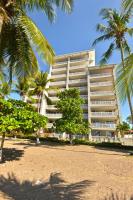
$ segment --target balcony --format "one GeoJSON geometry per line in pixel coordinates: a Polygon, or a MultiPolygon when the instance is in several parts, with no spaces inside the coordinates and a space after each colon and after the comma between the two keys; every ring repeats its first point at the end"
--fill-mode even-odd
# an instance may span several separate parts
{"type": "Polygon", "coordinates": [[[54,113],[50,114],[48,113],[47,112],[46,117],[48,117],[48,119],[58,119],[62,117],[62,114],[58,113],[54,113]]]}
{"type": "Polygon", "coordinates": [[[84,64],[85,65],[72,66],[70,66],[70,71],[73,70],[78,70],[76,71],[81,70],[86,68],[87,70],[88,65],[84,64]]]}
{"type": "Polygon", "coordinates": [[[96,105],[100,106],[101,104],[101,106],[110,105],[116,105],[116,101],[91,101],[91,105],[96,105]]]}
{"type": "Polygon", "coordinates": [[[54,90],[49,90],[48,93],[50,95],[55,95],[60,92],[66,90],[64,89],[58,89],[54,90]]]}
{"type": "Polygon", "coordinates": [[[81,107],[81,108],[86,110],[87,108],[88,110],[88,104],[83,104],[81,107]]]}
{"type": "Polygon", "coordinates": [[[91,96],[114,96],[115,95],[114,92],[106,91],[96,91],[94,92],[90,92],[91,96]]]}
{"type": "Polygon", "coordinates": [[[96,129],[109,130],[113,130],[113,132],[116,128],[116,124],[109,123],[111,124],[107,123],[92,123],[91,125],[92,129],[96,129]]]}
{"type": "Polygon", "coordinates": [[[50,97],[51,101],[54,102],[58,101],[60,99],[57,97],[50,97]]]}
{"type": "Polygon", "coordinates": [[[68,63],[68,61],[62,62],[58,62],[58,61],[52,66],[55,67],[65,65],[69,64],[68,63]]]}
{"type": "Polygon", "coordinates": [[[89,59],[76,59],[74,60],[70,60],[70,63],[73,64],[78,63],[89,62],[89,59]]]}
{"type": "Polygon", "coordinates": [[[70,77],[75,76],[86,76],[86,72],[77,72],[75,73],[70,73],[69,75],[70,77]]]}
{"type": "Polygon", "coordinates": [[[53,124],[52,123],[48,123],[47,126],[47,128],[52,128],[53,124]]]}
{"type": "Polygon", "coordinates": [[[61,67],[59,68],[54,68],[53,67],[52,72],[55,72],[66,71],[66,67],[61,67]]]}
{"type": "Polygon", "coordinates": [[[113,85],[112,81],[108,81],[106,82],[98,82],[90,83],[90,87],[95,87],[108,86],[112,86],[113,85]]]}
{"type": "Polygon", "coordinates": [[[76,84],[87,83],[87,80],[85,79],[77,79],[75,80],[70,80],[69,82],[70,86],[72,84],[76,84]]]}
{"type": "Polygon", "coordinates": [[[80,95],[80,97],[84,99],[88,99],[88,95],[80,95]]]}
{"type": "Polygon", "coordinates": [[[54,106],[56,105],[47,105],[46,109],[49,110],[56,110],[58,109],[54,106]]]}
{"type": "Polygon", "coordinates": [[[110,73],[101,73],[99,74],[90,74],[90,78],[105,77],[112,76],[112,74],[110,73]]]}
{"type": "Polygon", "coordinates": [[[117,117],[117,113],[115,112],[91,112],[91,116],[94,117],[98,118],[96,117],[103,117],[101,118],[106,117],[117,117]]]}
{"type": "Polygon", "coordinates": [[[66,85],[66,81],[59,81],[55,82],[51,82],[50,86],[61,86],[64,85],[62,86],[66,85]]]}
{"type": "Polygon", "coordinates": [[[66,74],[61,74],[59,75],[52,75],[51,77],[52,79],[61,78],[66,78],[66,74]]]}

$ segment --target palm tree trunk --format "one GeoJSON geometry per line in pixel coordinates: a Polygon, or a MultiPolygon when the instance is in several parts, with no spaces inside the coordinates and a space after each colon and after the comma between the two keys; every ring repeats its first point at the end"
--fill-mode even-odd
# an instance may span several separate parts
{"type": "MultiPolygon", "coordinates": [[[[133,109],[131,100],[130,93],[128,89],[128,86],[127,89],[127,97],[130,110],[131,114],[132,124],[133,126],[133,109]]],[[[120,45],[121,57],[123,69],[123,71],[125,71],[125,67],[124,58],[124,53],[122,44],[120,41],[120,45]]],[[[125,78],[125,83],[127,86],[127,81],[125,78]]]]}
{"type": "Polygon", "coordinates": [[[1,144],[0,147],[0,162],[4,161],[3,160],[3,149],[5,138],[5,133],[3,133],[2,138],[1,144]]]}

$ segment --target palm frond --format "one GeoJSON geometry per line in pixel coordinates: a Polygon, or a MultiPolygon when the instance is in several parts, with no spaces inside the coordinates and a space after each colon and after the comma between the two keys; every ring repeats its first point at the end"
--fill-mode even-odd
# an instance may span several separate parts
{"type": "Polygon", "coordinates": [[[24,30],[25,33],[29,39],[36,49],[36,50],[43,59],[49,64],[53,64],[54,52],[52,48],[45,37],[43,35],[36,25],[35,24],[30,18],[25,15],[21,16],[20,16],[18,20],[20,25],[24,30]]]}
{"type": "Polygon", "coordinates": [[[107,63],[108,60],[111,56],[115,47],[115,44],[113,43],[111,43],[107,51],[104,53],[100,62],[100,65],[102,65],[106,63],[107,63]]]}
{"type": "Polygon", "coordinates": [[[98,44],[96,43],[102,42],[106,40],[110,39],[110,35],[108,34],[104,34],[106,35],[103,35],[94,40],[93,44],[91,45],[94,46],[98,44]]]}

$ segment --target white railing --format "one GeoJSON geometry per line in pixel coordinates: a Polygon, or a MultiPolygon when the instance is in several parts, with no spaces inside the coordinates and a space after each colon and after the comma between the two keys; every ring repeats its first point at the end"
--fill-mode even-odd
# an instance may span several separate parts
{"type": "Polygon", "coordinates": [[[50,118],[57,119],[62,117],[62,114],[56,113],[48,114],[50,113],[48,113],[47,112],[46,117],[50,118]]]}
{"type": "Polygon", "coordinates": [[[86,91],[87,89],[87,87],[75,87],[75,88],[80,90],[81,91],[86,91]]]}
{"type": "Polygon", "coordinates": [[[76,59],[74,60],[70,60],[70,63],[74,64],[73,63],[88,62],[90,60],[88,59],[76,59]]]}
{"type": "Polygon", "coordinates": [[[66,67],[63,67],[57,68],[56,67],[52,69],[53,73],[55,71],[62,71],[66,70],[66,67]]]}
{"type": "Polygon", "coordinates": [[[88,105],[86,104],[85,104],[80,107],[83,109],[88,109],[88,105]]]}
{"type": "Polygon", "coordinates": [[[115,129],[116,128],[116,124],[102,123],[92,123],[92,128],[111,128],[115,129]]]}
{"type": "Polygon", "coordinates": [[[47,108],[45,109],[58,109],[54,106],[56,105],[47,105],[47,108]]]}
{"type": "Polygon", "coordinates": [[[81,98],[88,99],[88,95],[81,95],[80,94],[81,98]]]}
{"type": "Polygon", "coordinates": [[[70,73],[69,76],[73,76],[74,74],[74,76],[83,75],[87,75],[86,72],[77,72],[75,73],[70,73]]]}
{"type": "Polygon", "coordinates": [[[60,99],[57,97],[50,97],[51,101],[58,101],[60,99]]]}
{"type": "Polygon", "coordinates": [[[47,128],[52,128],[53,124],[52,123],[48,123],[47,126],[47,128]]]}
{"type": "Polygon", "coordinates": [[[68,64],[68,61],[60,62],[57,61],[53,66],[54,67],[62,65],[64,65],[68,64]]]}
{"type": "Polygon", "coordinates": [[[91,112],[91,115],[94,116],[116,116],[116,112],[91,112]]]}
{"type": "Polygon", "coordinates": [[[86,83],[86,80],[84,79],[78,79],[74,80],[70,80],[69,83],[86,83]]]}
{"type": "Polygon", "coordinates": [[[73,69],[74,69],[87,68],[87,65],[81,65],[77,66],[70,66],[70,70],[73,69]]]}
{"type": "Polygon", "coordinates": [[[106,82],[100,82],[90,83],[90,86],[107,86],[112,85],[112,82],[110,81],[106,82]]]}
{"type": "Polygon", "coordinates": [[[94,92],[90,92],[91,95],[114,95],[114,92],[106,91],[98,91],[94,92]]]}
{"type": "Polygon", "coordinates": [[[51,82],[51,86],[59,85],[66,84],[66,81],[59,81],[55,82],[51,82]]]}
{"type": "Polygon", "coordinates": [[[58,75],[52,75],[51,77],[52,79],[57,78],[65,78],[66,76],[66,74],[62,74],[58,75]]]}
{"type": "Polygon", "coordinates": [[[116,101],[91,101],[91,104],[94,105],[115,105],[116,103],[116,101]]]}
{"type": "Polygon", "coordinates": [[[98,74],[90,74],[90,77],[96,77],[101,76],[99,77],[106,76],[112,76],[112,74],[110,73],[102,73],[98,74]]]}

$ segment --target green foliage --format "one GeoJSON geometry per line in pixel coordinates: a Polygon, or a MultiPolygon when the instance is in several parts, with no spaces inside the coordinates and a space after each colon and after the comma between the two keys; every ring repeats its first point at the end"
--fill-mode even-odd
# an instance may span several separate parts
{"type": "Polygon", "coordinates": [[[32,11],[36,9],[43,11],[51,22],[54,20],[56,12],[56,7],[58,7],[65,11],[71,12],[73,5],[73,0],[38,0],[40,1],[32,0],[27,0],[29,1],[21,0],[12,1],[8,0],[1,0],[0,3],[0,58],[0,62],[2,66],[7,66],[9,73],[9,81],[11,85],[13,76],[14,75],[18,77],[18,78],[27,77],[31,76],[32,74],[37,72],[38,68],[38,63],[35,54],[36,51],[44,61],[45,60],[48,64],[52,64],[54,61],[54,52],[47,39],[41,32],[37,26],[33,21],[27,14],[28,10],[32,11]]]}
{"type": "Polygon", "coordinates": [[[89,130],[88,126],[88,122],[85,122],[83,119],[83,109],[82,111],[81,106],[84,102],[84,100],[80,97],[80,93],[79,90],[75,89],[68,89],[70,90],[66,90],[58,94],[59,99],[61,99],[57,102],[56,106],[58,109],[62,114],[62,118],[55,121],[54,126],[57,132],[65,132],[69,134],[87,134],[89,130]]]}
{"type": "Polygon", "coordinates": [[[44,128],[46,127],[47,119],[46,117],[41,115],[36,112],[32,106],[24,102],[11,99],[7,101],[2,99],[0,99],[0,132],[10,133],[12,131],[21,131],[26,134],[27,133],[32,133],[37,132],[40,128],[44,128]]]}
{"type": "Polygon", "coordinates": [[[123,122],[118,125],[117,124],[116,130],[122,134],[126,131],[129,131],[130,130],[130,126],[127,122],[123,121],[123,122]]]}

